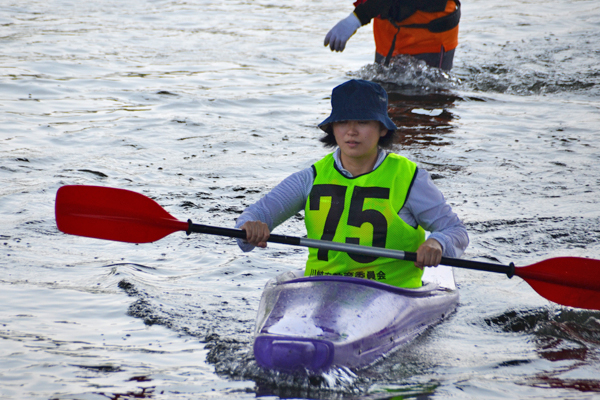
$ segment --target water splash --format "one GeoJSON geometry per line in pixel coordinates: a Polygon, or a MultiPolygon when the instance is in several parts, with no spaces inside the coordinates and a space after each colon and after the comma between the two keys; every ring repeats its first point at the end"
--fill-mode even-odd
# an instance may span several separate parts
{"type": "Polygon", "coordinates": [[[424,61],[419,60],[407,55],[400,55],[393,58],[388,67],[378,63],[368,64],[350,75],[384,84],[391,84],[395,86],[397,90],[401,90],[407,94],[413,93],[416,94],[433,93],[441,91],[446,91],[457,88],[461,81],[451,73],[437,68],[428,66],[424,61]]]}
{"type": "Polygon", "coordinates": [[[299,370],[289,373],[264,369],[258,366],[253,354],[251,337],[246,339],[223,337],[213,334],[206,338],[206,347],[209,351],[207,361],[213,365],[217,374],[236,380],[252,380],[256,382],[258,393],[264,395],[315,397],[317,393],[328,393],[328,397],[333,393],[355,394],[364,392],[367,387],[366,380],[347,367],[339,367],[320,373],[316,373],[305,370],[299,370]]]}

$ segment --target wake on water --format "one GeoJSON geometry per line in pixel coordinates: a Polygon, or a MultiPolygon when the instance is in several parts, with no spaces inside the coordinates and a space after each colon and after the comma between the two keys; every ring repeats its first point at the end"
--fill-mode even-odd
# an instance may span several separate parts
{"type": "Polygon", "coordinates": [[[430,93],[442,92],[457,88],[460,82],[452,73],[436,68],[428,66],[425,62],[406,55],[400,55],[393,58],[388,66],[377,63],[369,64],[364,66],[359,70],[348,75],[363,79],[377,82],[385,86],[387,90],[401,91],[406,94],[413,93],[418,95],[422,95],[430,93]]]}
{"type": "Polygon", "coordinates": [[[524,96],[563,93],[581,93],[587,96],[598,93],[600,74],[596,68],[598,51],[591,45],[597,41],[597,34],[589,34],[586,41],[580,37],[568,38],[559,38],[551,34],[544,37],[536,37],[519,41],[508,41],[493,49],[486,49],[487,54],[480,54],[478,50],[474,59],[461,59],[460,63],[455,60],[455,68],[450,72],[431,67],[421,61],[406,55],[400,55],[393,58],[388,67],[375,63],[366,65],[357,71],[348,75],[378,82],[390,89],[408,94],[420,95],[453,91],[457,90],[486,93],[498,93],[524,96]]]}
{"type": "MultiPolygon", "coordinates": [[[[255,361],[252,348],[254,320],[242,319],[243,315],[256,315],[246,309],[236,314],[234,310],[241,308],[233,303],[237,300],[232,298],[212,304],[213,299],[208,300],[205,295],[192,293],[179,293],[172,287],[165,286],[157,279],[147,276],[149,269],[141,265],[127,264],[115,264],[109,266],[114,274],[121,276],[117,286],[135,300],[129,305],[128,315],[142,319],[146,325],[160,325],[187,336],[195,337],[204,344],[208,352],[205,360],[213,365],[217,374],[236,380],[252,380],[256,382],[257,390],[272,393],[276,392],[283,396],[287,392],[297,395],[301,392],[310,397],[321,391],[345,393],[359,393],[366,390],[365,379],[359,377],[349,368],[337,368],[317,374],[302,370],[294,373],[283,373],[265,370],[259,367],[255,361]],[[235,324],[218,323],[220,321],[227,321],[236,320],[235,324]]],[[[246,301],[247,308],[253,307],[246,301]]]]}

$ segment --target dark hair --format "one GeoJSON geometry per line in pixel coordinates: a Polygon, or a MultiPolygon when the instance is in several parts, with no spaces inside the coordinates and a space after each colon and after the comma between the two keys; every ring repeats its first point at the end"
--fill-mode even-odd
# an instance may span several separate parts
{"type": "MultiPolygon", "coordinates": [[[[385,136],[379,138],[378,146],[385,149],[389,149],[393,144],[397,136],[397,130],[388,130],[385,136]]],[[[324,144],[325,147],[333,147],[338,146],[334,136],[332,124],[329,124],[326,131],[326,134],[319,139],[320,142],[324,144]]],[[[383,124],[380,122],[381,126],[383,124]]]]}

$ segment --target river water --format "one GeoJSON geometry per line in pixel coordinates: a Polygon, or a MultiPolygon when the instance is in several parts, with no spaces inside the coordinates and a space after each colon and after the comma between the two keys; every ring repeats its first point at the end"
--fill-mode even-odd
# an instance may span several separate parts
{"type": "MultiPolygon", "coordinates": [[[[560,307],[545,300],[520,279],[476,271],[454,270],[462,299],[456,313],[410,345],[371,367],[358,371],[340,369],[318,376],[272,374],[257,368],[251,349],[255,313],[264,283],[279,272],[302,266],[307,251],[276,244],[244,255],[230,238],[176,233],[152,244],[134,245],[66,235],[56,229],[53,204],[58,188],[71,183],[132,189],[153,198],[177,219],[230,228],[241,211],[288,175],[326,155],[316,124],[328,115],[331,88],[355,76],[380,82],[390,91],[390,113],[404,133],[395,149],[428,170],[470,232],[471,243],[464,258],[524,265],[559,256],[600,258],[600,151],[598,141],[600,95],[600,4],[595,0],[546,2],[473,0],[464,2],[459,45],[451,75],[400,59],[389,70],[373,65],[373,39],[370,25],[356,32],[343,54],[332,53],[321,45],[328,28],[351,11],[351,1],[289,1],[145,0],[133,1],[7,0],[0,5],[0,334],[0,399],[174,399],[315,398],[326,399],[453,398],[600,399],[600,312],[560,307]]],[[[298,216],[277,229],[275,233],[303,236],[303,220],[298,216]]]]}

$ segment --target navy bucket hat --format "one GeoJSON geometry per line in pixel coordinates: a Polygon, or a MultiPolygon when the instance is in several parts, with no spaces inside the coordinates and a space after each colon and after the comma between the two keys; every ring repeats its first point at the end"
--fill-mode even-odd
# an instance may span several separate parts
{"type": "Polygon", "coordinates": [[[381,85],[370,81],[353,79],[333,88],[331,100],[332,110],[330,116],[317,126],[327,133],[333,133],[331,123],[343,121],[364,121],[373,120],[381,122],[387,129],[393,131],[397,129],[396,124],[388,117],[388,97],[386,92],[381,85]]]}

